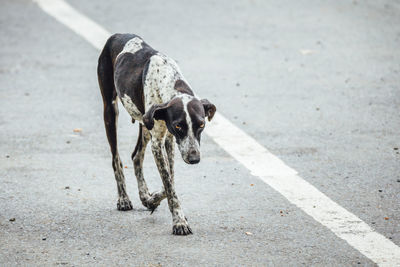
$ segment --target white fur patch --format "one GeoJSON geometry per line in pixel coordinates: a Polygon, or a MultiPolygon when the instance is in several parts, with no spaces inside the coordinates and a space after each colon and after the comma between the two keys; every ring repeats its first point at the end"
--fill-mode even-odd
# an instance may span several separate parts
{"type": "Polygon", "coordinates": [[[180,79],[186,81],[181,72],[178,66],[174,60],[160,53],[158,53],[150,58],[149,66],[144,84],[144,89],[145,107],[146,111],[154,104],[159,104],[164,103],[170,100],[179,93],[174,89],[175,82],[180,79]]]}
{"type": "Polygon", "coordinates": [[[138,37],[133,37],[135,38],[130,39],[124,46],[123,50],[118,54],[117,58],[117,60],[119,56],[124,53],[129,53],[134,54],[143,48],[142,46],[143,40],[138,37]]]}
{"type": "Polygon", "coordinates": [[[142,122],[142,114],[138,109],[129,96],[125,94],[121,99],[121,101],[123,105],[128,112],[132,118],[141,122],[142,122]]]}
{"type": "Polygon", "coordinates": [[[186,122],[188,126],[188,131],[187,135],[181,142],[178,147],[181,153],[183,159],[186,161],[188,160],[188,154],[190,149],[192,148],[200,152],[200,145],[194,134],[192,125],[193,125],[191,118],[188,111],[187,106],[190,101],[194,99],[194,97],[190,95],[184,94],[178,97],[183,101],[184,110],[186,115],[186,122]]]}

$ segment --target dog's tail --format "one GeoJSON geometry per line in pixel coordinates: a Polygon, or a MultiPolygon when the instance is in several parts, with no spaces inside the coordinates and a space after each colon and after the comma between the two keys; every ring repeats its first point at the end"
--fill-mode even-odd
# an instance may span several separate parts
{"type": "Polygon", "coordinates": [[[141,124],[139,124],[139,133],[136,145],[134,150],[131,156],[132,160],[133,160],[139,149],[141,148],[142,144],[142,127],[145,127],[141,124]]]}
{"type": "Polygon", "coordinates": [[[113,74],[114,72],[113,67],[110,50],[110,47],[113,40],[113,35],[107,41],[99,57],[98,61],[97,72],[98,76],[98,80],[102,95],[103,96],[104,104],[110,104],[117,96],[115,87],[114,82],[113,74]]]}

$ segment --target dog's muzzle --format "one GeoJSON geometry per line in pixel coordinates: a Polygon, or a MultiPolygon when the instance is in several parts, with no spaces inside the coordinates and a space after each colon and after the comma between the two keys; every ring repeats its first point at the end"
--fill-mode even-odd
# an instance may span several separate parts
{"type": "Polygon", "coordinates": [[[200,162],[200,151],[194,148],[190,148],[192,149],[189,149],[188,156],[188,163],[191,164],[196,164],[200,162]]]}
{"type": "Polygon", "coordinates": [[[200,148],[199,144],[196,139],[188,137],[187,137],[178,144],[178,147],[181,153],[182,159],[188,164],[196,164],[200,162],[200,148]]]}

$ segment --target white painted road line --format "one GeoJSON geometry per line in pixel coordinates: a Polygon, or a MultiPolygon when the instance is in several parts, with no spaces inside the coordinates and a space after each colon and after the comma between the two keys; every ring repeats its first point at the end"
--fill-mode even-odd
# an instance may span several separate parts
{"type": "MultiPolygon", "coordinates": [[[[313,218],[337,235],[374,262],[381,266],[400,266],[400,248],[384,236],[376,232],[362,220],[333,201],[298,175],[296,171],[288,166],[256,141],[221,115],[216,114],[212,123],[207,126],[206,133],[229,154],[248,169],[255,175],[313,218]]],[[[76,10],[63,0],[34,0],[44,11],[85,39],[98,49],[101,50],[110,34],[103,28],[76,10]]]]}
{"type": "Polygon", "coordinates": [[[42,1],[43,0],[37,1],[34,0],[44,11],[69,28],[79,35],[99,50],[102,50],[106,41],[110,35],[105,29],[94,22],[90,19],[79,12],[64,1],[54,1],[50,0],[42,1]]]}
{"type": "Polygon", "coordinates": [[[258,177],[285,197],[292,203],[301,209],[317,221],[328,228],[339,237],[345,240],[353,247],[372,260],[380,266],[400,266],[400,248],[384,236],[376,232],[362,220],[336,203],[302,178],[298,176],[296,171],[289,167],[255,140],[222,116],[216,114],[214,123],[210,123],[206,132],[218,144],[233,157],[251,171],[252,174],[258,177]]]}

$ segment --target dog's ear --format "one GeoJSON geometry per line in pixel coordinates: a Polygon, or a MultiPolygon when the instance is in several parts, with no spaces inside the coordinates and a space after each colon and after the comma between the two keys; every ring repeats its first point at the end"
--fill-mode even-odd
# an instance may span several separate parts
{"type": "Polygon", "coordinates": [[[168,106],[168,103],[163,103],[165,104],[154,104],[143,116],[143,122],[147,129],[150,130],[154,127],[154,120],[165,120],[166,116],[166,110],[168,106]]]}
{"type": "Polygon", "coordinates": [[[216,111],[216,109],[215,105],[211,103],[206,99],[202,99],[201,102],[203,106],[206,116],[207,118],[208,116],[208,121],[211,121],[216,111]]]}

